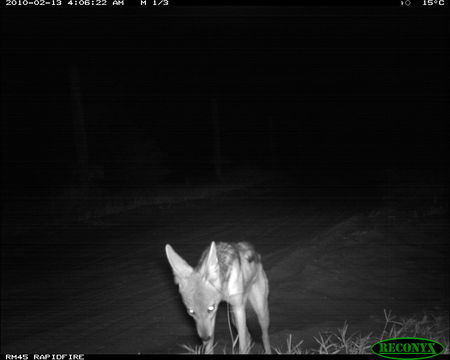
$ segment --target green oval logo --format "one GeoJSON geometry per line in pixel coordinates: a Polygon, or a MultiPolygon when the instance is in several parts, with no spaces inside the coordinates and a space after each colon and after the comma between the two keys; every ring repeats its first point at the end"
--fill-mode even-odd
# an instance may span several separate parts
{"type": "Polygon", "coordinates": [[[441,354],[444,350],[444,346],[436,341],[422,338],[408,337],[402,337],[400,338],[393,338],[380,341],[372,345],[371,350],[374,354],[391,359],[424,359],[433,357],[441,354]]]}

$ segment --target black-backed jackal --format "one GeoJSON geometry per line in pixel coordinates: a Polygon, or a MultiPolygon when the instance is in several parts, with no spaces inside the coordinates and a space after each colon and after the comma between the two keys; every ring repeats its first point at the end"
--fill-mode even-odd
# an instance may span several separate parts
{"type": "Polygon", "coordinates": [[[188,312],[195,320],[198,334],[202,340],[207,353],[213,353],[215,321],[218,306],[221,301],[225,301],[231,304],[233,321],[238,331],[240,353],[248,353],[250,344],[250,336],[247,329],[245,309],[248,301],[256,313],[262,332],[263,345],[266,353],[271,353],[268,331],[269,323],[268,295],[269,291],[268,280],[261,263],[259,254],[255,252],[253,246],[247,242],[231,243],[218,243],[212,242],[209,248],[204,251],[196,268],[191,267],[188,263],[177,254],[171,246],[167,244],[165,248],[168,260],[172,268],[176,283],[188,312]]]}

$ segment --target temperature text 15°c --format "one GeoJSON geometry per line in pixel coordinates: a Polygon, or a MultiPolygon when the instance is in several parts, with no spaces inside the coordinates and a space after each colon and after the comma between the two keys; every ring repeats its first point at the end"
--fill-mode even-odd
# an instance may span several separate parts
{"type": "Polygon", "coordinates": [[[445,4],[445,0],[423,0],[422,3],[423,6],[435,6],[433,5],[444,6],[445,4]]]}

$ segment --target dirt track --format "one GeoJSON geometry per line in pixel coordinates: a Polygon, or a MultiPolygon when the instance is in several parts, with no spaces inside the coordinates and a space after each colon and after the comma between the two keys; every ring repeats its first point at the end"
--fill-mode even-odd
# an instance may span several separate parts
{"type": "MultiPolygon", "coordinates": [[[[434,309],[448,309],[448,221],[438,216],[422,221],[411,221],[399,215],[372,211],[372,207],[341,199],[314,201],[265,193],[264,197],[218,199],[207,201],[194,201],[165,209],[145,208],[82,225],[78,224],[55,230],[51,234],[35,233],[13,246],[5,238],[2,251],[2,352],[27,353],[38,352],[105,353],[162,353],[182,351],[178,344],[198,344],[193,323],[185,313],[164,254],[164,244],[169,243],[192,264],[196,263],[201,252],[211,241],[251,241],[261,254],[270,281],[271,337],[273,347],[285,343],[286,333],[293,333],[296,340],[304,339],[306,345],[313,345],[312,338],[321,329],[340,326],[348,320],[351,330],[370,331],[382,325],[383,309],[391,309],[398,315],[434,309]]],[[[226,306],[222,306],[218,318],[216,339],[222,344],[230,344],[225,310],[226,306]]]]}

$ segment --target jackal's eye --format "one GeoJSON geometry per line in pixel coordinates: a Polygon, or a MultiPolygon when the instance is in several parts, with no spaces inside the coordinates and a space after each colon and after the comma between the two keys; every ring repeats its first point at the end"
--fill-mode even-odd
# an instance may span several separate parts
{"type": "Polygon", "coordinates": [[[209,313],[210,313],[215,310],[215,305],[210,305],[212,306],[209,306],[207,310],[208,312],[209,313]]]}
{"type": "Polygon", "coordinates": [[[195,313],[195,311],[193,309],[189,308],[188,311],[189,315],[194,315],[195,313]]]}

